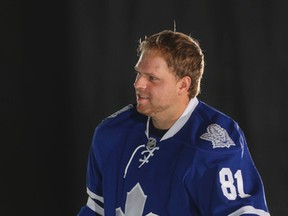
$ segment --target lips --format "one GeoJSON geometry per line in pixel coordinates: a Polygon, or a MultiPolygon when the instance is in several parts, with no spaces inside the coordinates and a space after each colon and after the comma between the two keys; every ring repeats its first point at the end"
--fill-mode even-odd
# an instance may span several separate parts
{"type": "Polygon", "coordinates": [[[137,100],[139,101],[143,100],[147,100],[150,98],[146,95],[144,95],[140,93],[136,93],[137,100]]]}
{"type": "Polygon", "coordinates": [[[143,99],[148,99],[148,97],[147,96],[137,95],[138,98],[143,99]]]}

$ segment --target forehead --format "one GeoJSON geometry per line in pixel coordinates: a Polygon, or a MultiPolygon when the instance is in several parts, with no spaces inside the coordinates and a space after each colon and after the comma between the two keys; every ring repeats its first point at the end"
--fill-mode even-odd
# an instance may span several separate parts
{"type": "Polygon", "coordinates": [[[159,53],[155,52],[145,52],[141,54],[138,61],[135,66],[135,70],[141,72],[147,72],[158,71],[163,70],[170,71],[166,61],[165,60],[159,53]]]}

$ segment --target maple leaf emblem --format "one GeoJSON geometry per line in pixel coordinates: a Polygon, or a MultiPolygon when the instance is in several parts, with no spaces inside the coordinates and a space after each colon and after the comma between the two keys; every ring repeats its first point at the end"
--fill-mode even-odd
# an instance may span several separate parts
{"type": "MultiPolygon", "coordinates": [[[[126,201],[125,206],[125,215],[122,211],[120,207],[116,209],[116,216],[142,216],[147,197],[147,195],[145,195],[139,183],[137,183],[131,190],[131,191],[127,193],[126,201]]],[[[155,214],[150,212],[150,213],[145,216],[159,216],[155,214]]]]}
{"type": "Polygon", "coordinates": [[[212,124],[207,127],[207,133],[202,134],[200,137],[202,139],[212,142],[213,148],[222,148],[226,147],[228,148],[231,146],[235,146],[235,144],[228,134],[226,130],[217,124],[212,124]]]}

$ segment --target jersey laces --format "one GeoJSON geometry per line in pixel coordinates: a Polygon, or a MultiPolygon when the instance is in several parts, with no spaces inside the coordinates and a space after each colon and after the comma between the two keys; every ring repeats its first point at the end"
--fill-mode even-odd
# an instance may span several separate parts
{"type": "Polygon", "coordinates": [[[148,140],[147,145],[143,144],[137,147],[132,154],[126,166],[124,173],[124,178],[125,178],[129,167],[135,155],[139,149],[144,148],[146,149],[142,150],[141,155],[143,155],[143,158],[140,158],[139,161],[141,163],[138,168],[141,168],[144,164],[149,163],[149,159],[154,156],[154,151],[159,150],[160,148],[156,146],[156,142],[157,142],[155,138],[149,137],[148,140]]]}

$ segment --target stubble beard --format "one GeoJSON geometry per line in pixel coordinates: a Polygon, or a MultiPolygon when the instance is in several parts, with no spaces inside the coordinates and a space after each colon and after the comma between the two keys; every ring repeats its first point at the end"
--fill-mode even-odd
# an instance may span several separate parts
{"type": "Polygon", "coordinates": [[[170,106],[166,105],[161,105],[157,103],[158,104],[152,104],[154,103],[150,101],[149,103],[151,104],[143,105],[141,103],[137,103],[137,111],[142,114],[150,117],[153,117],[160,113],[165,111],[170,106]]]}

